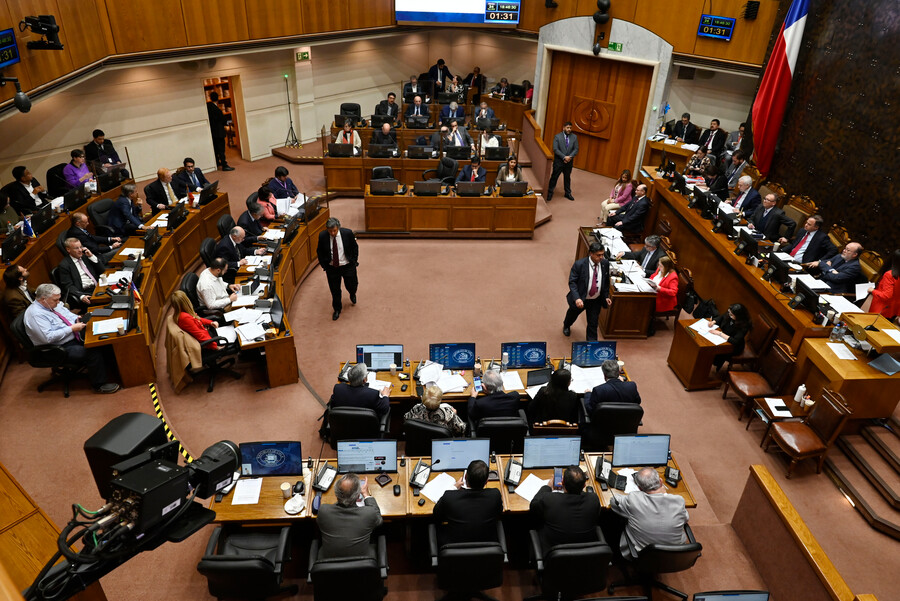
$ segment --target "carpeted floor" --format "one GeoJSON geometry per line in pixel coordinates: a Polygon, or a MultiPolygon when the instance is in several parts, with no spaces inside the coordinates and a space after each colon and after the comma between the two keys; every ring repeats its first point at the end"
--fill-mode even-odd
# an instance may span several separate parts
{"type": "MultiPolygon", "coordinates": [[[[290,314],[302,377],[299,384],[265,391],[261,373],[248,364],[242,381],[222,380],[211,395],[199,381],[177,396],[166,379],[164,347],[158,346],[158,383],[162,402],[173,430],[195,456],[217,440],[300,439],[307,454],[318,454],[317,419],[330,393],[338,363],[353,356],[356,343],[401,342],[410,358],[425,357],[429,341],[475,341],[482,356],[496,355],[503,340],[546,340],[552,356],[568,354],[571,340],[561,334],[568,274],[574,256],[577,226],[592,223],[612,180],[575,170],[573,203],[559,196],[549,205],[554,218],[535,232],[534,240],[360,240],[359,301],[333,323],[325,275],[316,268],[298,290],[290,314]]],[[[686,393],[665,363],[672,337],[670,322],[649,340],[619,342],[619,355],[638,384],[646,412],[642,432],[671,432],[673,450],[699,504],[690,514],[694,533],[704,546],[703,556],[693,570],[664,579],[685,591],[765,587],[729,525],[752,463],[762,463],[772,472],[855,593],[876,593],[881,601],[894,599],[899,543],[872,531],[824,476],[816,476],[811,463],[801,465],[792,481],[784,479],[784,459],[759,449],[759,421],[746,433],[733,403],[721,399],[720,391],[686,393]]],[[[83,442],[113,417],[127,411],[153,412],[146,388],[138,387],[101,397],[78,387],[68,400],[57,390],[34,393],[45,373],[14,362],[0,385],[0,418],[5,433],[0,441],[0,459],[59,526],[68,521],[72,502],[93,506],[101,504],[81,449],[83,442]]],[[[210,532],[209,527],[181,544],[168,544],[132,560],[102,580],[109,600],[209,599],[204,578],[195,571],[210,532]]],[[[403,528],[392,528],[390,599],[427,599],[437,595],[433,575],[417,569],[402,543],[403,528]]],[[[244,210],[244,200],[279,163],[273,158],[250,163],[229,157],[234,172],[206,174],[229,193],[234,216],[244,210]]],[[[502,589],[490,592],[503,599],[513,599],[538,592],[526,567],[512,566],[502,589]]],[[[363,227],[362,198],[333,200],[330,211],[349,228],[363,227]]],[[[304,192],[325,190],[321,166],[288,165],[292,178],[304,192]]],[[[313,596],[299,567],[291,573],[301,586],[300,599],[313,596]]],[[[302,530],[295,541],[301,565],[306,533],[302,530]]],[[[573,327],[573,338],[584,338],[584,317],[573,327]]]]}

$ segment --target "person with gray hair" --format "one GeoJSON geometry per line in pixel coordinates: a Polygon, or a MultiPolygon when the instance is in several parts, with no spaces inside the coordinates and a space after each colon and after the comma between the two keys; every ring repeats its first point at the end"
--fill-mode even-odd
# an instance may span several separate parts
{"type": "Polygon", "coordinates": [[[657,268],[659,259],[665,255],[665,251],[661,248],[661,238],[657,235],[648,235],[644,241],[644,246],[641,250],[636,252],[632,251],[619,253],[616,257],[617,260],[622,259],[629,259],[637,261],[645,271],[646,277],[651,277],[657,268]]]}
{"type": "Polygon", "coordinates": [[[370,544],[372,532],[383,523],[378,503],[369,493],[367,479],[361,480],[355,473],[349,473],[342,476],[337,482],[334,487],[336,504],[322,504],[317,515],[317,525],[321,534],[322,542],[318,558],[323,559],[369,556],[374,557],[374,545],[370,544]],[[363,506],[357,506],[357,502],[362,497],[363,506]]]}
{"type": "Polygon", "coordinates": [[[607,360],[600,366],[606,381],[602,384],[594,387],[585,403],[585,409],[590,416],[597,406],[606,402],[627,402],[641,404],[641,399],[636,384],[630,381],[622,381],[620,374],[620,370],[617,360],[607,360]]]}
{"type": "Polygon", "coordinates": [[[420,403],[413,406],[404,416],[404,420],[415,419],[445,427],[455,436],[462,436],[465,432],[465,424],[457,414],[456,409],[450,405],[442,402],[442,391],[438,386],[430,385],[424,389],[420,403]]]}
{"type": "Polygon", "coordinates": [[[348,383],[339,383],[334,386],[332,395],[329,402],[329,409],[339,407],[358,407],[372,409],[381,417],[389,412],[390,385],[383,388],[380,392],[367,386],[366,381],[368,369],[365,363],[357,363],[348,370],[348,383]]]}
{"type": "Polygon", "coordinates": [[[229,235],[223,237],[217,244],[215,250],[215,258],[224,258],[228,263],[229,270],[223,275],[223,279],[230,284],[234,284],[236,275],[241,266],[247,264],[246,256],[251,255],[262,255],[266,253],[266,248],[260,248],[256,249],[248,248],[244,243],[247,235],[244,229],[239,226],[235,226],[230,230],[229,235]]]}
{"type": "Polygon", "coordinates": [[[107,224],[114,232],[116,236],[122,238],[132,235],[139,229],[143,228],[142,203],[134,184],[124,184],[122,188],[120,197],[114,203],[107,216],[107,224]]]}
{"type": "Polygon", "coordinates": [[[524,405],[520,401],[520,396],[518,392],[504,392],[502,378],[499,372],[495,370],[488,370],[483,376],[483,383],[485,396],[479,398],[473,385],[468,404],[468,417],[476,423],[484,417],[517,417],[520,409],[524,409],[524,405]]]}
{"type": "Polygon", "coordinates": [[[621,553],[625,559],[634,559],[629,548],[629,542],[637,553],[650,544],[677,545],[686,542],[684,527],[689,519],[684,500],[681,496],[668,494],[655,468],[646,467],[633,474],[634,481],[640,490],[626,495],[612,495],[610,507],[620,519],[604,520],[604,532],[608,540],[614,540],[624,524],[624,530],[619,537],[621,553]]]}
{"type": "Polygon", "coordinates": [[[735,208],[735,212],[739,214],[751,215],[761,203],[761,197],[758,191],[752,187],[753,179],[748,175],[742,175],[738,180],[735,192],[736,196],[733,201],[729,201],[735,208]]]}
{"type": "Polygon", "coordinates": [[[74,309],[80,312],[90,307],[91,298],[104,271],[104,267],[100,260],[88,250],[83,247],[79,239],[72,237],[66,239],[64,243],[66,255],[58,264],[57,273],[58,281],[63,292],[64,297],[74,309]]]}
{"type": "Polygon", "coordinates": [[[119,388],[119,384],[107,382],[106,364],[108,360],[104,351],[100,349],[84,349],[82,333],[87,325],[71,312],[60,301],[62,292],[58,286],[49,283],[39,285],[35,291],[35,300],[26,310],[23,318],[27,336],[34,345],[57,345],[62,347],[70,363],[87,365],[88,375],[95,392],[107,394],[116,392],[119,388]]]}
{"type": "Polygon", "coordinates": [[[327,220],[325,230],[320,232],[317,247],[317,253],[318,263],[326,273],[329,288],[332,298],[333,320],[339,319],[342,310],[341,287],[342,280],[350,298],[351,304],[356,305],[357,300],[358,280],[357,272],[359,249],[354,233],[349,228],[342,228],[339,220],[332,217],[327,220]]]}

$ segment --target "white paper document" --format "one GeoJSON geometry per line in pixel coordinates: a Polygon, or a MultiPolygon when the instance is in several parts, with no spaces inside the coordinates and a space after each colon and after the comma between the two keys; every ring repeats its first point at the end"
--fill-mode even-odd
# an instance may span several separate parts
{"type": "Polygon", "coordinates": [[[826,344],[835,354],[839,359],[846,360],[856,360],[856,358],[852,352],[845,344],[841,343],[834,343],[830,342],[826,344]]]}
{"type": "Polygon", "coordinates": [[[789,276],[792,278],[795,278],[800,280],[812,290],[829,290],[830,288],[828,284],[814,278],[808,274],[800,274],[795,276],[793,275],[789,276]]]}
{"type": "Polygon", "coordinates": [[[446,491],[455,489],[455,479],[447,473],[441,473],[427,483],[421,490],[421,494],[436,504],[446,491]]]}
{"type": "Polygon", "coordinates": [[[274,240],[283,239],[285,232],[283,229],[267,229],[260,238],[270,240],[274,240]]]}
{"type": "Polygon", "coordinates": [[[468,388],[469,384],[464,377],[458,374],[453,374],[448,371],[443,371],[438,379],[435,383],[442,391],[445,394],[452,392],[461,392],[468,388]]]}
{"type": "Polygon", "coordinates": [[[226,321],[237,321],[240,323],[255,323],[263,313],[262,311],[245,307],[241,307],[241,308],[224,313],[224,317],[226,321]]]}
{"type": "Polygon", "coordinates": [[[117,332],[119,326],[127,327],[127,325],[124,318],[118,317],[120,318],[116,318],[101,320],[92,320],[91,322],[93,335],[111,334],[117,332]]]}
{"type": "Polygon", "coordinates": [[[503,388],[507,391],[522,390],[526,389],[519,374],[517,371],[508,371],[501,373],[503,384],[503,388]]]}
{"type": "Polygon", "coordinates": [[[232,505],[257,504],[259,500],[263,478],[243,479],[237,480],[232,500],[232,505]]]}
{"type": "Polygon", "coordinates": [[[855,299],[858,301],[866,298],[869,294],[868,290],[871,285],[868,281],[867,283],[862,283],[856,284],[855,289],[855,299]]]}
{"type": "Polygon", "coordinates": [[[534,399],[539,390],[543,388],[547,384],[541,384],[526,388],[526,392],[530,398],[534,399]]]}
{"type": "Polygon", "coordinates": [[[851,313],[860,313],[863,311],[851,302],[846,297],[824,294],[820,294],[820,301],[826,301],[838,314],[851,313]]]}
{"type": "Polygon", "coordinates": [[[432,382],[437,382],[441,377],[443,369],[442,364],[426,361],[424,366],[422,366],[418,373],[419,381],[425,384],[432,382]]]}
{"type": "Polygon", "coordinates": [[[900,330],[894,329],[883,329],[882,331],[886,334],[890,336],[892,339],[898,343],[900,343],[900,330]]]}
{"type": "Polygon", "coordinates": [[[595,228],[593,231],[594,233],[599,235],[604,238],[608,238],[612,239],[616,238],[620,239],[624,236],[622,232],[612,227],[604,227],[602,228],[595,228]]]}
{"type": "Polygon", "coordinates": [[[107,275],[107,281],[112,283],[124,279],[128,282],[131,282],[133,273],[132,271],[126,271],[117,271],[107,275]]]}
{"type": "Polygon", "coordinates": [[[786,407],[785,401],[781,399],[769,398],[763,398],[771,412],[776,418],[788,418],[793,416],[789,409],[778,409],[775,407],[786,407]]]}
{"type": "Polygon", "coordinates": [[[236,337],[237,335],[234,326],[229,325],[227,326],[221,326],[216,328],[216,332],[217,336],[223,337],[230,343],[236,342],[236,337]]]}
{"type": "Polygon", "coordinates": [[[694,323],[689,326],[689,328],[701,333],[709,330],[715,326],[705,319],[700,319],[694,323]]]}
{"type": "Polygon", "coordinates": [[[789,253],[781,252],[775,252],[774,255],[783,261],[787,263],[791,263],[795,260],[793,256],[792,257],[789,253]]]}
{"type": "Polygon", "coordinates": [[[239,295],[236,300],[232,303],[232,307],[252,307],[259,298],[255,295],[239,295]]]}
{"type": "Polygon", "coordinates": [[[254,323],[242,324],[236,328],[236,331],[240,337],[242,343],[250,343],[254,342],[256,338],[263,337],[265,333],[264,329],[258,324],[254,323]]]}
{"type": "Polygon", "coordinates": [[[125,256],[132,255],[136,257],[140,257],[143,253],[143,248],[136,248],[131,247],[127,248],[121,248],[117,255],[125,256]]]}
{"type": "Polygon", "coordinates": [[[376,372],[368,372],[366,378],[366,382],[368,387],[380,391],[386,387],[390,387],[391,383],[387,381],[378,380],[376,372]]]}
{"type": "Polygon", "coordinates": [[[635,293],[639,292],[639,287],[633,284],[619,283],[615,283],[614,286],[616,291],[621,292],[626,292],[635,293]]]}
{"type": "Polygon", "coordinates": [[[718,335],[713,333],[712,330],[707,330],[705,331],[701,331],[700,334],[701,336],[710,342],[718,346],[719,345],[727,343],[727,338],[723,338],[718,335]]]}
{"type": "Polygon", "coordinates": [[[533,498],[540,489],[545,485],[549,486],[551,480],[542,480],[530,472],[529,475],[515,488],[515,493],[526,500],[530,503],[533,498]]]}
{"type": "Polygon", "coordinates": [[[677,140],[673,139],[666,139],[665,141],[664,139],[664,144],[671,145],[675,145],[677,144],[677,140]]]}

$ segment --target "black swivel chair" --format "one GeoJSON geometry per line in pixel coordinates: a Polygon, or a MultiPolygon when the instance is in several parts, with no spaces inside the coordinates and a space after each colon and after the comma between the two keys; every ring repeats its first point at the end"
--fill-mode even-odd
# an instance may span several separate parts
{"type": "Polygon", "coordinates": [[[72,188],[65,179],[63,171],[67,163],[60,163],[50,168],[46,174],[46,179],[48,195],[51,198],[57,198],[63,195],[72,188]]]}
{"type": "Polygon", "coordinates": [[[640,404],[628,402],[624,403],[612,402],[602,403],[595,407],[592,415],[587,415],[582,397],[582,413],[584,421],[582,430],[585,435],[582,443],[584,450],[599,451],[604,451],[613,444],[615,435],[620,434],[632,434],[636,433],[643,417],[644,411],[640,404]]]}
{"type": "Polygon", "coordinates": [[[199,251],[200,256],[206,267],[210,266],[215,258],[216,240],[210,237],[206,237],[201,243],[199,251]]]}
{"type": "Polygon", "coordinates": [[[59,235],[56,242],[56,246],[60,251],[64,258],[67,254],[65,247],[65,241],[68,237],[68,230],[63,230],[59,235]]]}
{"type": "MultiPolygon", "coordinates": [[[[358,122],[360,127],[366,127],[366,121],[361,119],[361,106],[357,103],[342,103],[340,106],[340,114],[348,117],[352,117],[354,124],[358,122]]],[[[340,123],[339,126],[343,126],[343,123],[340,123]]]]}
{"type": "Polygon", "coordinates": [[[275,529],[258,529],[218,526],[212,533],[204,555],[197,567],[198,571],[207,577],[209,593],[217,598],[233,598],[262,599],[286,593],[296,595],[299,589],[298,585],[282,586],[285,563],[290,560],[290,526],[285,526],[275,529]]]}
{"type": "Polygon", "coordinates": [[[257,202],[258,200],[258,191],[253,191],[247,198],[245,202],[246,205],[249,210],[250,205],[257,202]]]}
{"type": "Polygon", "coordinates": [[[313,585],[314,601],[344,601],[349,598],[358,601],[381,601],[387,592],[385,584],[389,569],[387,561],[386,538],[380,534],[372,545],[375,557],[355,557],[324,559],[318,559],[320,544],[319,539],[313,539],[310,546],[307,582],[313,585]]]}
{"type": "Polygon", "coordinates": [[[647,546],[637,553],[630,540],[626,538],[631,556],[637,558],[630,562],[635,572],[634,577],[629,577],[624,581],[610,584],[608,593],[612,594],[617,587],[639,583],[644,586],[646,597],[652,597],[652,587],[658,588],[686,601],[689,595],[662,583],[655,579],[655,574],[680,572],[691,568],[700,556],[702,551],[702,545],[696,541],[689,525],[685,524],[684,528],[688,542],[678,545],[662,545],[652,544],[647,546]]]}
{"type": "Polygon", "coordinates": [[[222,309],[210,309],[203,306],[199,298],[197,291],[197,284],[200,276],[193,272],[188,272],[182,278],[179,289],[186,294],[197,314],[202,317],[214,320],[223,325],[225,323],[222,309]]]}
{"type": "Polygon", "coordinates": [[[111,198],[103,198],[87,206],[86,210],[89,217],[95,228],[96,235],[101,236],[113,237],[117,235],[115,231],[107,225],[108,221],[108,215],[115,203],[115,200],[111,198]]]}
{"type": "Polygon", "coordinates": [[[405,454],[408,456],[431,456],[431,441],[435,439],[445,439],[453,437],[451,431],[446,427],[423,420],[415,419],[406,419],[403,424],[403,430],[405,443],[405,454]]]}
{"type": "Polygon", "coordinates": [[[337,448],[337,440],[350,440],[382,438],[388,431],[390,416],[389,410],[384,416],[379,417],[375,411],[371,409],[358,407],[331,407],[328,413],[329,435],[329,443],[333,448],[337,448]]]}
{"type": "Polygon", "coordinates": [[[52,373],[51,378],[38,386],[38,391],[43,392],[45,388],[58,382],[63,383],[64,398],[70,397],[69,384],[74,378],[87,375],[84,373],[85,365],[71,362],[62,346],[58,345],[34,345],[28,336],[24,322],[24,312],[16,317],[10,324],[10,328],[14,336],[25,351],[28,363],[35,368],[50,368],[52,373]]]}
{"type": "Polygon", "coordinates": [[[371,177],[372,180],[391,179],[395,179],[394,174],[392,167],[388,166],[378,166],[372,168],[372,172],[371,177]]]}
{"type": "Polygon", "coordinates": [[[483,593],[484,590],[503,586],[503,567],[508,561],[505,534],[502,523],[497,520],[497,542],[451,543],[438,547],[436,524],[429,524],[428,531],[431,566],[437,569],[437,587],[449,593],[438,601],[449,601],[453,599],[467,600],[474,597],[486,601],[498,601],[492,597],[483,593]]]}
{"type": "Polygon", "coordinates": [[[232,216],[228,213],[221,215],[217,222],[217,228],[220,235],[220,238],[224,238],[230,234],[231,229],[235,227],[235,222],[232,216]]]}
{"type": "Polygon", "coordinates": [[[520,409],[516,417],[484,417],[476,423],[469,419],[469,426],[472,438],[490,438],[490,448],[492,452],[501,453],[523,453],[524,439],[528,434],[528,422],[524,410],[520,409]]]}
{"type": "Polygon", "coordinates": [[[530,530],[530,553],[536,569],[541,588],[541,594],[527,598],[527,601],[535,601],[539,599],[570,599],[603,590],[607,583],[608,569],[613,556],[613,551],[603,540],[601,530],[597,528],[597,541],[593,542],[562,544],[544,550],[539,533],[534,530],[530,530]]]}
{"type": "Polygon", "coordinates": [[[440,159],[437,169],[430,169],[423,172],[422,175],[423,180],[432,181],[440,181],[446,185],[451,185],[455,182],[458,170],[458,161],[454,159],[445,156],[440,159]]]}
{"type": "Polygon", "coordinates": [[[64,288],[61,284],[61,281],[59,275],[59,266],[51,268],[50,275],[51,282],[61,289],[61,302],[69,307],[73,307],[75,311],[79,311],[81,306],[80,301],[77,294],[72,293],[64,288]]]}

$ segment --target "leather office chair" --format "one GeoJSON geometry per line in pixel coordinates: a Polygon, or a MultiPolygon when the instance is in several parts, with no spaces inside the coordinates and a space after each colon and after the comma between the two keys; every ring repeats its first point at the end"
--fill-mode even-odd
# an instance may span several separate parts
{"type": "Polygon", "coordinates": [[[190,358],[190,362],[186,368],[188,379],[204,375],[208,376],[208,383],[207,392],[213,392],[217,375],[224,372],[236,379],[241,379],[244,375],[231,369],[236,362],[239,349],[238,342],[230,343],[223,337],[214,337],[202,343],[180,328],[174,313],[166,318],[167,342],[166,340],[167,359],[170,370],[170,377],[176,392],[180,391],[184,386],[181,374],[175,372],[171,367],[179,364],[178,355],[183,352],[190,358]],[[199,352],[199,365],[195,364],[198,350],[199,352]],[[217,344],[218,348],[214,350],[210,348],[213,344],[217,344]]]}
{"type": "Polygon", "coordinates": [[[386,540],[383,535],[378,535],[372,546],[375,557],[353,557],[326,559],[318,559],[320,544],[319,539],[313,539],[310,546],[307,582],[313,585],[314,601],[345,601],[350,598],[356,601],[380,601],[387,593],[385,582],[389,569],[387,559],[386,540]]]}
{"type": "Polygon", "coordinates": [[[340,106],[340,115],[354,115],[358,117],[361,116],[361,109],[360,104],[356,103],[342,103],[340,106]]]}
{"type": "Polygon", "coordinates": [[[59,266],[57,265],[51,269],[50,274],[51,282],[61,289],[61,302],[75,312],[80,311],[81,309],[80,301],[75,294],[72,293],[63,288],[59,275],[59,266]]]}
{"type": "Polygon", "coordinates": [[[371,177],[372,180],[389,179],[395,179],[394,174],[392,167],[388,166],[378,166],[372,168],[372,172],[371,177]]]}
{"type": "Polygon", "coordinates": [[[617,587],[639,583],[644,586],[646,596],[652,599],[652,588],[658,588],[680,598],[684,601],[688,600],[688,595],[655,579],[655,574],[680,572],[691,568],[700,556],[702,551],[702,545],[696,541],[689,525],[685,524],[684,528],[688,542],[677,545],[664,545],[652,544],[645,547],[639,552],[634,549],[630,540],[626,536],[631,556],[637,558],[630,562],[636,573],[633,577],[628,577],[623,581],[610,584],[608,593],[612,594],[617,587]]]}
{"type": "Polygon", "coordinates": [[[423,180],[432,181],[440,181],[446,185],[452,185],[455,181],[458,170],[458,161],[454,159],[445,156],[440,159],[437,169],[430,169],[423,172],[422,175],[423,180]],[[433,173],[433,178],[428,175],[433,173]]]}
{"type": "Polygon", "coordinates": [[[183,277],[180,284],[179,289],[186,294],[197,314],[202,317],[215,320],[221,324],[224,323],[223,311],[219,309],[210,309],[203,306],[198,296],[197,287],[199,276],[193,272],[188,272],[183,277]]]}
{"type": "Polygon", "coordinates": [[[598,451],[605,451],[613,444],[615,436],[621,434],[633,434],[637,432],[645,410],[640,404],[627,402],[623,403],[615,402],[602,403],[595,407],[592,415],[587,415],[584,403],[584,398],[582,398],[582,413],[584,417],[583,437],[582,445],[585,450],[598,451]]]}
{"type": "Polygon", "coordinates": [[[437,526],[430,523],[428,527],[429,547],[432,567],[437,569],[437,587],[449,593],[438,601],[449,601],[453,599],[470,599],[474,597],[487,601],[497,601],[493,597],[483,594],[483,590],[503,586],[503,565],[508,563],[506,541],[502,522],[498,520],[496,524],[498,542],[451,543],[438,547],[437,526]]]}
{"type": "Polygon", "coordinates": [[[247,198],[245,202],[246,205],[249,210],[250,205],[257,202],[258,200],[258,191],[253,191],[247,198]]]}
{"type": "Polygon", "coordinates": [[[781,395],[785,384],[788,380],[796,359],[788,346],[776,339],[766,352],[759,359],[759,372],[739,371],[729,371],[723,390],[722,399],[726,398],[730,386],[738,396],[738,401],[742,406],[738,417],[739,421],[749,412],[754,398],[781,395]]]}
{"type": "Polygon", "coordinates": [[[84,372],[86,365],[71,362],[63,347],[59,345],[34,345],[27,333],[24,322],[24,312],[16,317],[10,324],[10,329],[14,336],[25,352],[28,363],[35,368],[51,368],[51,378],[39,385],[37,389],[40,393],[51,384],[62,383],[65,399],[70,396],[69,384],[75,377],[86,376],[84,372]]]}
{"type": "Polygon", "coordinates": [[[329,444],[336,449],[338,440],[348,440],[382,438],[388,431],[390,415],[390,410],[380,418],[373,409],[357,407],[331,407],[328,412],[329,438],[329,444]]]}
{"type": "Polygon", "coordinates": [[[230,234],[231,229],[235,227],[235,222],[232,216],[228,213],[221,215],[217,222],[217,229],[220,235],[220,239],[225,237],[230,234]]]}
{"type": "Polygon", "coordinates": [[[751,369],[757,369],[760,355],[773,344],[777,328],[764,313],[755,313],[752,319],[752,327],[747,338],[743,351],[729,359],[729,369],[739,366],[745,366],[751,369]]]}
{"type": "Polygon", "coordinates": [[[415,419],[406,419],[403,423],[403,429],[405,444],[405,454],[408,456],[431,456],[431,441],[435,439],[447,439],[453,437],[452,432],[446,427],[423,420],[415,419]]]}
{"type": "Polygon", "coordinates": [[[198,571],[207,577],[209,593],[217,598],[238,598],[261,599],[286,593],[296,595],[300,588],[296,585],[282,586],[285,563],[290,560],[290,526],[273,529],[265,529],[218,526],[212,533],[204,555],[197,567],[198,571]]]}
{"type": "Polygon", "coordinates": [[[115,231],[107,225],[108,221],[108,215],[116,200],[109,198],[103,198],[87,206],[86,210],[89,217],[94,226],[96,235],[111,237],[116,235],[115,231]]]}
{"type": "Polygon", "coordinates": [[[60,163],[50,168],[46,173],[46,180],[48,195],[51,198],[57,198],[63,195],[72,188],[65,179],[63,171],[67,163],[60,163]]]}
{"type": "Polygon", "coordinates": [[[522,453],[524,445],[524,439],[528,434],[528,422],[524,410],[520,409],[517,417],[484,417],[476,423],[469,419],[469,425],[472,438],[490,438],[490,451],[498,453],[522,453]]]}
{"type": "Polygon", "coordinates": [[[215,257],[216,239],[207,236],[201,243],[199,251],[200,256],[206,267],[210,266],[215,257]]]}
{"type": "Polygon", "coordinates": [[[603,590],[607,583],[608,569],[614,553],[609,545],[603,541],[602,534],[598,526],[597,531],[598,540],[593,542],[561,544],[544,550],[538,531],[530,530],[530,556],[536,570],[541,589],[541,594],[526,598],[526,601],[533,601],[539,599],[570,599],[603,590]]]}
{"type": "Polygon", "coordinates": [[[64,257],[68,254],[65,248],[65,241],[68,237],[68,230],[63,230],[59,235],[56,241],[56,246],[64,257]]]}
{"type": "Polygon", "coordinates": [[[801,421],[780,421],[772,423],[764,442],[766,452],[773,441],[792,458],[786,475],[789,479],[795,466],[801,460],[818,457],[816,473],[820,473],[827,453],[841,432],[852,411],[841,394],[825,388],[809,414],[801,421]]]}

